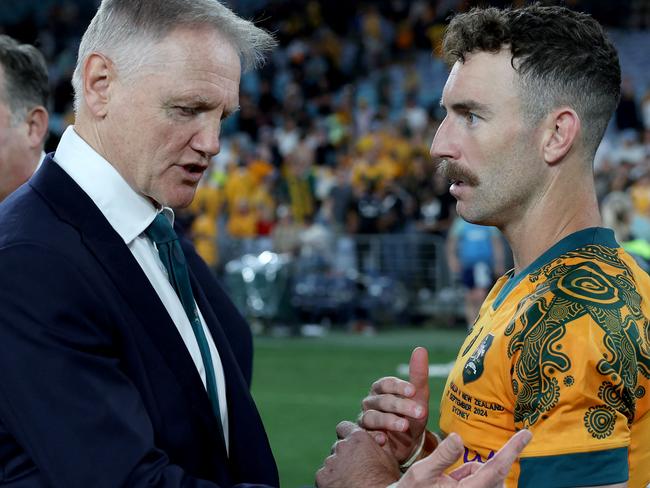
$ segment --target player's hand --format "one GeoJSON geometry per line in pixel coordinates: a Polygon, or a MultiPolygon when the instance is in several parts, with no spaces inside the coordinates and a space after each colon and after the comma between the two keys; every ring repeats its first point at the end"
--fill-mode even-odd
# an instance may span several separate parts
{"type": "Polygon", "coordinates": [[[405,462],[416,449],[425,430],[429,411],[428,354],[426,349],[418,347],[412,353],[409,365],[409,382],[393,377],[386,377],[377,381],[372,385],[370,393],[362,402],[362,413],[359,419],[359,425],[365,429],[378,432],[371,432],[376,441],[382,446],[386,446],[400,463],[405,462]]]}
{"type": "Polygon", "coordinates": [[[517,433],[500,449],[498,453],[485,464],[475,463],[466,463],[448,475],[444,474],[444,470],[453,464],[463,453],[463,444],[461,438],[456,434],[451,434],[427,457],[411,466],[397,484],[397,488],[501,488],[514,462],[533,436],[528,430],[522,430],[517,433]]]}
{"type": "Polygon", "coordinates": [[[337,435],[339,439],[332,448],[332,453],[324,462],[323,467],[316,473],[316,487],[321,488],[381,488],[389,485],[398,479],[400,474],[399,467],[395,459],[382,448],[368,433],[352,422],[341,422],[337,427],[337,435]]]}

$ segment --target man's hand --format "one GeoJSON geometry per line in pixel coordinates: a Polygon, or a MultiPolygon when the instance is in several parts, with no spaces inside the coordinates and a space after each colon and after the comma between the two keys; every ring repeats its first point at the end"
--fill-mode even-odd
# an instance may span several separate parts
{"type": "Polygon", "coordinates": [[[498,453],[485,464],[475,463],[466,463],[448,475],[444,475],[444,470],[453,464],[463,453],[463,444],[461,438],[456,434],[450,434],[435,450],[431,455],[411,466],[399,482],[396,488],[501,488],[510,470],[513,463],[530,440],[532,435],[528,430],[522,430],[517,433],[500,449],[498,453]]]}
{"type": "Polygon", "coordinates": [[[337,426],[337,435],[339,439],[333,446],[331,455],[324,462],[324,466],[316,473],[316,484],[318,488],[383,488],[396,481],[400,474],[399,467],[394,459],[366,432],[353,423],[344,421],[337,426]]]}
{"type": "Polygon", "coordinates": [[[429,392],[428,373],[428,354],[426,349],[419,347],[413,350],[409,365],[409,382],[393,377],[386,377],[377,381],[372,385],[370,393],[362,402],[363,410],[359,423],[363,428],[372,431],[384,431],[373,434],[377,442],[388,447],[399,463],[405,462],[411,455],[416,448],[425,429],[428,417],[429,392]]]}

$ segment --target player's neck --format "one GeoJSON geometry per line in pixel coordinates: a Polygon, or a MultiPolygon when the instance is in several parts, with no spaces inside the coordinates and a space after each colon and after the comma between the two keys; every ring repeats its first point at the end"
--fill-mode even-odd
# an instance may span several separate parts
{"type": "Polygon", "coordinates": [[[515,266],[515,273],[519,273],[550,248],[565,237],[580,230],[591,227],[596,227],[602,224],[593,182],[587,182],[586,186],[578,185],[573,192],[567,193],[549,192],[539,204],[529,210],[521,219],[506,226],[502,231],[512,249],[515,266]]]}

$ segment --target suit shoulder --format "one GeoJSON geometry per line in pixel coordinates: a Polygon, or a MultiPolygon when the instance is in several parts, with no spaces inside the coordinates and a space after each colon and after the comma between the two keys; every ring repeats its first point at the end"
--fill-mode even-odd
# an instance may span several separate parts
{"type": "Polygon", "coordinates": [[[0,249],[4,248],[13,244],[27,242],[40,243],[49,247],[56,247],[59,242],[69,242],[71,237],[78,239],[78,234],[74,228],[60,219],[54,211],[38,193],[28,185],[24,185],[0,204],[0,249]]]}

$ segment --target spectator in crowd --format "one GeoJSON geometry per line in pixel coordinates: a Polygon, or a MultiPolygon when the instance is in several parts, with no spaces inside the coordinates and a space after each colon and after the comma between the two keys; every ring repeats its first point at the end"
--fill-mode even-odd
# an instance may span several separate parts
{"type": "Polygon", "coordinates": [[[0,35],[0,202],[31,177],[44,155],[43,149],[48,131],[48,113],[47,108],[49,89],[47,67],[43,55],[33,46],[19,43],[7,35],[0,35]]]}
{"type": "Polygon", "coordinates": [[[613,229],[617,242],[621,243],[622,247],[634,257],[639,265],[647,272],[650,271],[650,242],[642,237],[638,239],[634,233],[639,226],[635,221],[641,218],[636,212],[631,197],[627,193],[621,192],[611,192],[604,199],[601,206],[601,211],[603,218],[603,226],[613,229]]]}
{"type": "Polygon", "coordinates": [[[421,232],[437,235],[445,238],[453,222],[455,201],[448,191],[447,183],[442,175],[434,171],[429,180],[430,183],[425,185],[416,195],[419,197],[419,213],[417,221],[417,229],[421,232]]]}
{"type": "Polygon", "coordinates": [[[312,150],[304,140],[299,142],[285,158],[285,160],[282,171],[283,179],[283,186],[282,191],[285,200],[290,207],[292,215],[296,222],[301,224],[310,219],[316,211],[315,190],[315,174],[313,170],[314,154],[312,150]]]}
{"type": "Polygon", "coordinates": [[[650,131],[650,87],[645,92],[641,102],[641,116],[643,124],[644,129],[646,132],[650,131]]]}
{"type": "Polygon", "coordinates": [[[354,192],[350,180],[350,170],[346,167],[340,164],[335,171],[335,182],[331,187],[328,196],[323,204],[327,213],[326,217],[336,234],[350,233],[350,214],[353,209],[355,202],[354,192]]]}
{"type": "Polygon", "coordinates": [[[495,280],[505,272],[504,257],[504,248],[500,232],[495,227],[472,224],[459,217],[454,220],[446,242],[447,254],[447,260],[450,270],[456,281],[462,284],[465,288],[465,318],[467,327],[471,328],[478,316],[480,308],[495,280]]]}
{"type": "Polygon", "coordinates": [[[277,470],[261,420],[249,392],[251,349],[246,353],[247,326],[190,247],[182,247],[172,227],[174,207],[187,207],[211,158],[219,151],[220,122],[237,108],[241,68],[254,65],[275,42],[267,32],[240,18],[216,0],[104,0],[82,39],[74,79],[77,121],[65,131],[53,157],[47,157],[36,176],[0,206],[0,267],[4,272],[0,288],[0,424],[3,480],[19,480],[24,486],[109,487],[123,486],[278,487],[277,470]]]}
{"type": "Polygon", "coordinates": [[[404,112],[404,117],[407,127],[411,134],[417,135],[421,135],[427,128],[429,122],[428,112],[420,105],[418,105],[415,95],[411,95],[408,99],[404,112]]]}
{"type": "Polygon", "coordinates": [[[616,110],[616,120],[617,128],[621,131],[628,129],[635,131],[642,129],[642,123],[639,112],[639,109],[636,101],[634,87],[632,80],[628,79],[624,79],[622,84],[621,93],[621,99],[616,110]]]}
{"type": "Polygon", "coordinates": [[[642,239],[650,242],[650,168],[644,171],[636,180],[636,181],[629,186],[628,191],[633,205],[634,213],[630,225],[630,232],[636,238],[642,239]]]}
{"type": "Polygon", "coordinates": [[[249,197],[245,196],[241,196],[236,199],[228,219],[227,230],[229,235],[240,243],[241,251],[243,254],[256,252],[255,247],[254,240],[257,235],[257,227],[258,219],[256,209],[252,204],[249,197]]]}
{"type": "Polygon", "coordinates": [[[300,253],[300,237],[304,228],[302,224],[295,222],[289,207],[285,205],[280,205],[277,209],[277,222],[271,234],[273,250],[278,253],[284,253],[296,256],[300,253]]]}
{"type": "MultiPolygon", "coordinates": [[[[506,478],[507,487],[560,486],[646,486],[650,481],[645,441],[650,435],[650,329],[650,278],[614,239],[613,231],[602,228],[592,171],[594,155],[618,102],[621,79],[617,52],[597,22],[589,16],[563,7],[534,5],[518,9],[479,8],[453,18],[446,33],[443,49],[453,66],[443,92],[442,106],[448,111],[432,142],[431,155],[441,161],[441,171],[450,180],[459,215],[467,221],[500,228],[513,250],[515,268],[496,282],[460,352],[448,379],[440,406],[442,433],[458,432],[465,443],[442,486],[454,486],[462,474],[488,468],[464,463],[487,461],[516,430],[530,429],[534,437],[506,478]],[[579,462],[587,454],[599,462],[579,462]]],[[[426,429],[429,396],[427,352],[419,347],[412,355],[410,382],[388,377],[375,382],[364,402],[360,424],[385,446],[378,450],[365,432],[340,442],[318,475],[319,487],[344,486],[432,486],[433,475],[425,482],[408,467],[438,443],[426,429]],[[406,474],[398,481],[400,463],[406,474]]]]}
{"type": "Polygon", "coordinates": [[[214,270],[219,263],[219,254],[217,246],[218,230],[217,223],[224,205],[224,194],[218,187],[218,183],[211,178],[210,168],[208,169],[198,186],[192,203],[186,209],[189,219],[189,236],[192,240],[197,252],[204,261],[214,270]]]}

